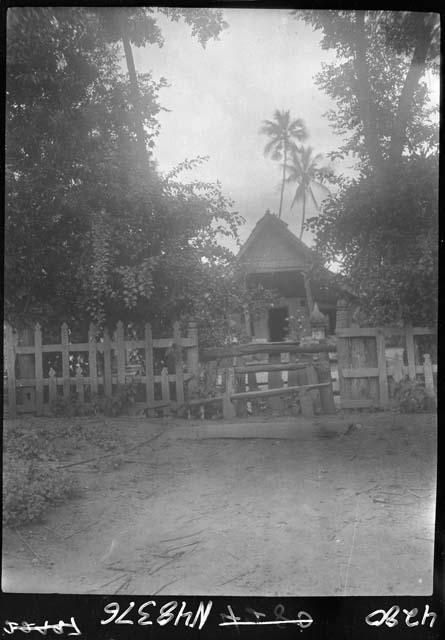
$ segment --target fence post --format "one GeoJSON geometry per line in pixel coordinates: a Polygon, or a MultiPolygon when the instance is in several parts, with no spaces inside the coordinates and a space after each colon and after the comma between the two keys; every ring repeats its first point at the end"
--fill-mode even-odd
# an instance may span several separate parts
{"type": "Polygon", "coordinates": [[[42,336],[41,327],[38,323],[35,325],[34,334],[35,358],[35,370],[36,392],[36,415],[43,415],[43,373],[42,350],[42,336]]]}
{"type": "MultiPolygon", "coordinates": [[[[279,388],[283,387],[282,374],[281,370],[276,372],[268,372],[268,388],[279,388]]],[[[284,405],[282,398],[278,397],[272,397],[267,400],[272,411],[273,412],[282,412],[284,405]]],[[[270,353],[268,360],[269,364],[281,364],[281,353],[270,353]]],[[[284,344],[283,349],[284,351],[284,344]]]]}
{"type": "Polygon", "coordinates": [[[97,370],[97,351],[96,334],[96,330],[95,326],[92,322],[89,327],[88,337],[89,353],[88,357],[89,367],[90,386],[91,392],[91,396],[97,395],[98,391],[97,370]]]}
{"type": "MultiPolygon", "coordinates": [[[[152,332],[150,323],[145,323],[145,330],[144,342],[145,354],[145,367],[146,389],[146,399],[148,407],[153,407],[154,403],[154,374],[153,351],[152,332]]],[[[157,412],[152,408],[147,410],[148,414],[148,417],[155,417],[157,412]]]]}
{"type": "Polygon", "coordinates": [[[191,391],[197,389],[199,381],[199,357],[198,334],[197,322],[192,321],[188,323],[188,327],[187,336],[192,340],[192,346],[187,348],[187,371],[194,376],[189,382],[189,388],[191,391]]]}
{"type": "Polygon", "coordinates": [[[161,371],[161,381],[162,403],[168,405],[163,408],[163,415],[170,415],[170,394],[169,381],[168,368],[164,366],[161,371]]]}
{"type": "Polygon", "coordinates": [[[223,415],[224,419],[232,419],[236,417],[236,410],[234,405],[231,399],[231,395],[234,393],[235,387],[235,372],[234,367],[227,367],[225,371],[225,391],[223,394],[223,415]]]}
{"type": "Polygon", "coordinates": [[[13,329],[8,323],[5,328],[6,336],[6,361],[8,381],[8,408],[10,417],[15,417],[17,409],[16,398],[16,389],[15,366],[15,355],[13,329]]]}
{"type": "MultiPolygon", "coordinates": [[[[345,400],[347,395],[347,391],[344,378],[343,377],[343,367],[347,367],[348,353],[348,348],[347,339],[338,337],[337,340],[337,365],[340,401],[341,402],[345,400]]],[[[339,299],[337,302],[336,317],[336,331],[339,329],[347,328],[349,324],[348,317],[348,305],[347,301],[343,299],[339,299]]]]}
{"type": "Polygon", "coordinates": [[[411,326],[406,329],[406,347],[408,366],[408,375],[410,380],[416,380],[415,359],[415,350],[413,330],[411,326]]]}
{"type": "Polygon", "coordinates": [[[70,381],[69,358],[69,340],[68,325],[64,322],[61,327],[61,335],[62,357],[62,366],[63,388],[63,395],[65,399],[69,398],[70,392],[70,381]]]}
{"type": "Polygon", "coordinates": [[[178,407],[184,404],[184,389],[183,366],[181,339],[180,323],[176,321],[173,326],[173,346],[175,357],[175,377],[176,399],[178,407]]]}
{"type": "Polygon", "coordinates": [[[330,383],[329,387],[322,387],[319,389],[321,405],[322,409],[325,414],[332,414],[336,413],[336,407],[334,397],[332,382],[331,367],[328,353],[320,353],[318,361],[319,365],[316,369],[318,376],[318,382],[322,383],[326,381],[330,383]]]}

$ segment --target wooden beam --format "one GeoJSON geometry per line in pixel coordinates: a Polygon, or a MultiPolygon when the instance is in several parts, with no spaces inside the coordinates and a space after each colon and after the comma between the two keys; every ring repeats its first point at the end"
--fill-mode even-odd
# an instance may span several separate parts
{"type": "Polygon", "coordinates": [[[305,353],[309,354],[333,352],[337,352],[337,346],[331,343],[322,344],[316,343],[311,343],[302,345],[298,342],[282,342],[278,343],[262,343],[236,344],[218,347],[203,349],[201,353],[201,361],[214,360],[239,356],[244,355],[251,355],[259,353],[305,353]]]}
{"type": "Polygon", "coordinates": [[[368,399],[364,398],[362,399],[349,399],[341,400],[341,408],[344,409],[369,408],[375,406],[375,401],[368,399]]]}
{"type": "Polygon", "coordinates": [[[297,393],[306,391],[312,389],[321,388],[329,386],[329,381],[324,383],[311,384],[305,385],[288,387],[284,387],[276,389],[271,389],[256,391],[251,391],[239,393],[235,393],[230,396],[232,400],[275,396],[285,395],[291,393],[297,393]]]}
{"type": "Polygon", "coordinates": [[[344,338],[355,337],[373,337],[377,336],[378,332],[378,328],[367,328],[349,327],[347,328],[340,328],[336,330],[336,336],[344,338]]]}
{"type": "Polygon", "coordinates": [[[342,374],[344,378],[358,378],[375,377],[379,377],[379,367],[362,367],[360,368],[354,368],[342,369],[342,374]]]}
{"type": "Polygon", "coordinates": [[[288,371],[292,371],[306,369],[309,363],[290,363],[268,364],[246,364],[243,366],[235,366],[235,373],[240,374],[244,374],[265,372],[288,371]]]}

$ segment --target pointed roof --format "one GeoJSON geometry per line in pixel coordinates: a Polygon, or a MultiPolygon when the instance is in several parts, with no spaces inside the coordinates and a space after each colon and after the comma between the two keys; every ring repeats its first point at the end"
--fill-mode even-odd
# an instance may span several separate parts
{"type": "Polygon", "coordinates": [[[259,238],[267,233],[274,232],[285,244],[289,246],[304,258],[307,263],[317,262],[322,263],[322,259],[316,252],[311,249],[288,228],[288,224],[267,210],[265,214],[256,224],[249,237],[240,249],[237,256],[238,260],[243,261],[249,252],[254,246],[258,242],[259,238]]]}
{"type": "Polygon", "coordinates": [[[324,260],[318,253],[309,247],[293,233],[285,222],[267,210],[265,214],[256,224],[250,235],[240,249],[237,255],[237,260],[253,273],[284,271],[297,271],[304,272],[314,265],[319,266],[319,273],[324,275],[328,280],[335,279],[338,284],[333,287],[356,299],[356,294],[351,290],[347,282],[324,266],[324,260]]]}

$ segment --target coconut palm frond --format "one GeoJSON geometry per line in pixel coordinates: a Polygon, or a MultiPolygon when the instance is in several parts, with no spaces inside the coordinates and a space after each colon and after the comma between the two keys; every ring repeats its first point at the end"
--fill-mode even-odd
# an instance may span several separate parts
{"type": "Polygon", "coordinates": [[[275,139],[271,139],[265,146],[264,149],[264,155],[268,155],[273,151],[277,144],[275,139]]]}
{"type": "Polygon", "coordinates": [[[329,189],[317,179],[319,170],[318,165],[323,156],[320,154],[313,155],[313,149],[311,146],[298,148],[294,147],[291,152],[291,162],[288,168],[287,182],[294,182],[298,184],[290,207],[291,210],[297,202],[303,202],[302,221],[300,239],[304,233],[305,213],[307,198],[310,198],[317,209],[319,208],[319,204],[314,194],[313,187],[320,188],[326,192],[330,193],[329,189]]]}
{"type": "Polygon", "coordinates": [[[278,217],[281,217],[284,187],[286,182],[287,159],[290,152],[297,149],[295,141],[304,139],[307,134],[304,122],[300,119],[292,120],[289,110],[281,110],[275,109],[273,116],[273,120],[264,120],[260,129],[260,133],[268,136],[269,140],[264,149],[264,154],[269,155],[275,160],[280,160],[284,157],[284,163],[282,166],[282,176],[280,202],[278,217]]]}

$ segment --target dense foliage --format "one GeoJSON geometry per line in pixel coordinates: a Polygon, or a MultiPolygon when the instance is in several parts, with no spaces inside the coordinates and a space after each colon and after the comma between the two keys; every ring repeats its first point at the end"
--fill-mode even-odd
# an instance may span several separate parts
{"type": "Polygon", "coordinates": [[[60,467],[69,462],[70,458],[79,451],[83,452],[83,457],[91,457],[92,451],[97,451],[100,458],[97,463],[100,467],[113,469],[122,464],[122,434],[118,435],[118,426],[98,419],[74,418],[69,419],[41,418],[27,418],[4,422],[5,430],[3,464],[3,523],[10,525],[19,525],[34,521],[41,521],[51,507],[81,493],[81,487],[77,476],[60,467]]]}
{"type": "Polygon", "coordinates": [[[436,321],[437,305],[438,275],[437,181],[438,177],[437,158],[411,160],[405,165],[392,170],[379,202],[374,201],[376,190],[381,188],[373,176],[342,182],[339,191],[324,201],[323,215],[310,221],[311,226],[317,234],[317,246],[327,260],[340,262],[360,300],[363,318],[374,324],[403,324],[410,322],[419,326],[428,326],[436,321]]]}
{"type": "MultiPolygon", "coordinates": [[[[74,8],[23,8],[10,10],[8,28],[6,155],[7,172],[6,205],[5,311],[7,319],[17,326],[39,320],[45,325],[89,323],[90,319],[113,326],[117,319],[143,323],[151,320],[155,330],[179,318],[195,315],[203,306],[204,296],[218,290],[221,271],[228,275],[232,255],[217,243],[222,234],[237,238],[237,229],[242,220],[222,193],[219,185],[191,181],[186,183],[180,173],[205,160],[185,161],[167,176],[160,175],[150,154],[141,157],[137,121],[142,116],[145,149],[153,150],[159,127],[156,117],[161,108],[158,95],[166,80],[155,81],[150,74],[137,74],[137,105],[131,75],[122,73],[122,15],[128,42],[138,45],[163,42],[153,9],[110,10],[74,8]]],[[[172,20],[184,19],[203,45],[226,27],[220,11],[160,8],[172,20]]]]}
{"type": "Polygon", "coordinates": [[[359,175],[352,180],[343,176],[336,177],[337,193],[324,201],[321,215],[309,222],[315,235],[317,248],[326,258],[335,261],[340,267],[341,273],[349,278],[361,301],[363,321],[367,323],[413,323],[430,324],[435,322],[437,302],[438,236],[437,232],[438,196],[438,141],[437,106],[431,103],[425,78],[426,69],[435,74],[438,64],[438,19],[436,14],[382,11],[299,11],[295,15],[322,33],[321,47],[335,51],[335,61],[324,65],[315,82],[336,102],[336,107],[326,114],[335,132],[343,136],[344,142],[331,157],[355,156],[359,175]]]}

